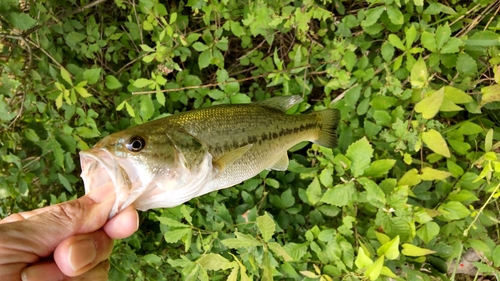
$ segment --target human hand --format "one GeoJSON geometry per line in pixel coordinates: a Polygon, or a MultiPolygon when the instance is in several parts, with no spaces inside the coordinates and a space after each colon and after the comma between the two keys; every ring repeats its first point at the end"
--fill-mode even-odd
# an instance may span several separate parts
{"type": "Polygon", "coordinates": [[[108,221],[108,216],[115,200],[115,195],[113,189],[104,187],[78,199],[51,206],[22,213],[14,214],[0,221],[0,280],[7,281],[92,280],[107,280],[109,265],[107,260],[113,250],[113,240],[127,237],[133,234],[138,228],[138,215],[132,206],[126,209],[108,221]]]}

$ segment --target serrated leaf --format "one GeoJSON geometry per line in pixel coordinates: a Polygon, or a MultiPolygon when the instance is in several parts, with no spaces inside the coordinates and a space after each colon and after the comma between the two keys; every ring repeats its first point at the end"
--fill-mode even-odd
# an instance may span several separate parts
{"type": "Polygon", "coordinates": [[[262,235],[263,240],[267,242],[271,239],[274,234],[276,229],[276,225],[274,221],[269,215],[267,212],[264,215],[260,216],[256,219],[257,225],[258,228],[262,235]]]}
{"type": "Polygon", "coordinates": [[[290,261],[294,260],[292,258],[285,250],[281,245],[275,242],[269,242],[268,245],[269,249],[275,253],[277,255],[283,258],[284,261],[290,261]]]}
{"type": "Polygon", "coordinates": [[[481,99],[480,106],[484,106],[485,104],[497,101],[500,101],[500,84],[494,84],[494,85],[483,87],[481,90],[482,94],[481,99]]]}
{"type": "Polygon", "coordinates": [[[190,228],[182,228],[178,229],[170,230],[168,232],[164,233],[164,238],[166,242],[171,243],[175,243],[182,239],[185,235],[187,235],[192,232],[192,229],[190,228]]]}
{"type": "Polygon", "coordinates": [[[59,182],[61,183],[68,192],[74,192],[73,188],[71,184],[68,180],[63,174],[59,173],[57,174],[58,176],[59,182]]]}
{"type": "Polygon", "coordinates": [[[406,243],[405,242],[402,246],[402,254],[406,256],[416,257],[423,256],[435,253],[437,252],[435,251],[423,248],[421,248],[412,244],[406,243]]]}
{"type": "Polygon", "coordinates": [[[367,192],[367,198],[372,205],[383,208],[385,204],[385,195],[382,189],[373,181],[367,178],[363,177],[362,177],[358,179],[358,182],[364,187],[367,192]],[[379,204],[375,203],[379,201],[379,204]]]}
{"type": "Polygon", "coordinates": [[[438,112],[443,102],[444,98],[444,87],[443,87],[438,90],[432,93],[430,96],[423,99],[419,102],[417,103],[415,107],[415,111],[422,114],[422,116],[426,119],[432,119],[438,112]]]}
{"type": "Polygon", "coordinates": [[[75,128],[76,133],[80,136],[84,138],[91,138],[98,137],[99,135],[99,133],[94,131],[91,129],[87,127],[79,127],[75,128]]]}
{"type": "Polygon", "coordinates": [[[322,197],[320,201],[328,204],[340,207],[347,205],[351,201],[352,201],[356,192],[355,186],[353,181],[348,183],[334,186],[333,188],[328,189],[322,197]]]}
{"type": "Polygon", "coordinates": [[[203,255],[201,258],[200,257],[197,261],[198,264],[204,268],[208,270],[224,270],[235,267],[235,263],[230,261],[218,254],[211,253],[203,255]]]}
{"type": "Polygon", "coordinates": [[[230,248],[236,249],[238,248],[242,248],[253,247],[262,246],[262,243],[251,236],[247,234],[244,234],[239,232],[235,232],[236,237],[238,238],[232,238],[226,239],[221,241],[221,243],[230,248]]]}
{"type": "Polygon", "coordinates": [[[438,51],[442,54],[451,54],[458,53],[460,50],[459,46],[460,48],[463,44],[463,41],[457,38],[450,38],[444,45],[440,51],[438,51]]]}
{"type": "Polygon", "coordinates": [[[426,31],[424,31],[421,36],[420,40],[422,44],[423,47],[430,51],[434,53],[437,52],[436,42],[435,37],[435,35],[426,31]]]}
{"type": "Polygon", "coordinates": [[[403,43],[400,38],[396,35],[394,34],[390,34],[388,37],[388,41],[395,47],[403,51],[407,50],[406,49],[405,45],[403,43]]]}
{"type": "Polygon", "coordinates": [[[176,220],[166,217],[156,216],[156,217],[160,223],[166,225],[170,227],[174,227],[189,228],[190,226],[186,224],[180,222],[176,220]]]}
{"type": "Polygon", "coordinates": [[[377,254],[380,256],[384,255],[388,260],[394,260],[398,258],[399,256],[399,246],[400,238],[398,234],[396,237],[380,246],[377,250],[377,254]]]}
{"type": "Polygon", "coordinates": [[[365,137],[351,144],[347,150],[346,156],[351,162],[350,170],[352,171],[354,177],[358,177],[362,175],[365,170],[370,166],[371,159],[373,156],[373,149],[367,139],[365,137]]]}
{"type": "Polygon", "coordinates": [[[143,255],[142,260],[148,264],[155,265],[160,265],[162,264],[162,260],[158,255],[152,254],[148,254],[144,256],[143,255]]]}
{"type": "Polygon", "coordinates": [[[241,25],[238,21],[231,21],[230,25],[231,31],[236,37],[240,37],[246,34],[245,31],[241,25]]]}
{"type": "Polygon", "coordinates": [[[314,177],[313,181],[311,182],[306,190],[306,195],[308,199],[309,202],[314,206],[320,200],[322,195],[322,190],[319,181],[317,177],[314,177]]]}
{"type": "Polygon", "coordinates": [[[451,30],[447,23],[443,24],[445,25],[440,25],[436,30],[435,36],[437,49],[440,51],[445,42],[447,42],[450,37],[451,33],[451,30]]]}
{"type": "Polygon", "coordinates": [[[434,152],[443,156],[447,157],[447,158],[451,156],[450,153],[449,149],[446,142],[442,136],[439,132],[433,129],[428,130],[430,131],[424,132],[422,134],[422,141],[434,152]]]}
{"type": "Polygon", "coordinates": [[[457,58],[456,66],[457,70],[461,75],[466,76],[473,76],[473,77],[477,76],[477,64],[475,60],[469,55],[466,53],[460,53],[457,58]]]}
{"type": "Polygon", "coordinates": [[[390,21],[395,25],[402,25],[404,22],[404,18],[402,12],[398,9],[391,5],[392,6],[387,6],[387,10],[386,11],[390,21]]]}
{"type": "Polygon", "coordinates": [[[446,171],[437,170],[429,167],[424,167],[421,172],[421,179],[424,180],[432,181],[435,180],[443,180],[451,176],[451,173],[450,173],[446,171]]]}
{"type": "Polygon", "coordinates": [[[140,99],[140,110],[141,116],[145,122],[146,121],[148,120],[154,115],[155,109],[154,104],[150,96],[148,95],[142,95],[140,99]]]}
{"type": "Polygon", "coordinates": [[[117,89],[121,87],[122,87],[122,85],[117,78],[112,75],[107,75],[105,79],[105,84],[108,89],[112,90],[117,89]]]}
{"type": "Polygon", "coordinates": [[[410,78],[410,82],[412,86],[412,88],[420,89],[425,88],[428,84],[428,79],[429,75],[428,73],[426,64],[422,57],[418,57],[420,58],[413,64],[411,71],[410,78]]]}

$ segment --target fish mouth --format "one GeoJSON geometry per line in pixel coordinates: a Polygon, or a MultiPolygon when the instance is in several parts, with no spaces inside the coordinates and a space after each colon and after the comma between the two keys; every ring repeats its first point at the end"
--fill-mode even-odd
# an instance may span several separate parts
{"type": "Polygon", "coordinates": [[[82,171],[81,176],[84,182],[85,192],[87,194],[94,190],[104,188],[109,188],[113,189],[117,197],[110,213],[109,218],[111,218],[132,203],[127,203],[132,185],[129,175],[125,169],[121,166],[119,164],[111,153],[104,149],[98,148],[94,148],[89,150],[80,152],[80,158],[82,171]]]}

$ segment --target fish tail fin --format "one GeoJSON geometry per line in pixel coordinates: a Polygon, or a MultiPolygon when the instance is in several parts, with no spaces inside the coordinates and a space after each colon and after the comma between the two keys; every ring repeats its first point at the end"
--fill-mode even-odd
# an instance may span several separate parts
{"type": "Polygon", "coordinates": [[[338,139],[337,130],[340,120],[340,111],[337,109],[329,109],[323,111],[317,112],[321,121],[321,129],[319,133],[318,138],[313,142],[319,145],[331,148],[337,147],[338,139]]]}

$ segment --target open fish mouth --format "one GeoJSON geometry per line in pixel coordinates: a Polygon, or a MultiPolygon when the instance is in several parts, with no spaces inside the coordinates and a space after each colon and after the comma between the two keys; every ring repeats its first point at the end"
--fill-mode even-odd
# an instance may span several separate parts
{"type": "Polygon", "coordinates": [[[87,194],[96,189],[105,188],[109,188],[113,189],[117,196],[109,217],[109,219],[132,203],[125,202],[129,197],[132,184],[129,175],[125,169],[115,160],[113,155],[104,149],[94,148],[93,149],[80,152],[80,158],[82,171],[81,176],[84,182],[85,188],[85,193],[87,194]]]}

